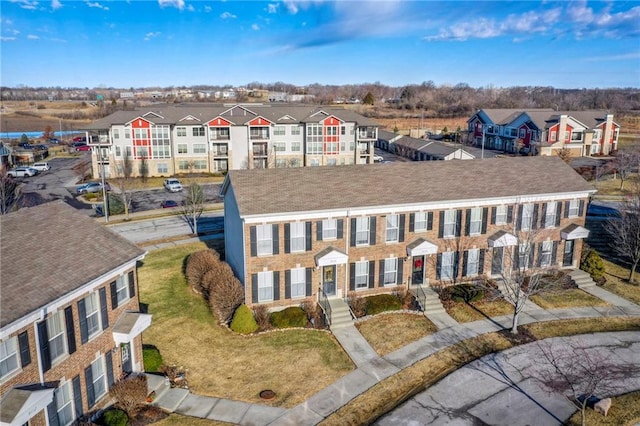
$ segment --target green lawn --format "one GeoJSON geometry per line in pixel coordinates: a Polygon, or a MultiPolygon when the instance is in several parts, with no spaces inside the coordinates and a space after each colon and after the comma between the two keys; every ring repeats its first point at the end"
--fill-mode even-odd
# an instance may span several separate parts
{"type": "Polygon", "coordinates": [[[569,289],[560,289],[544,292],[531,296],[531,301],[544,309],[568,308],[572,307],[595,306],[608,306],[608,303],[582,290],[575,288],[571,288],[569,289]]]}

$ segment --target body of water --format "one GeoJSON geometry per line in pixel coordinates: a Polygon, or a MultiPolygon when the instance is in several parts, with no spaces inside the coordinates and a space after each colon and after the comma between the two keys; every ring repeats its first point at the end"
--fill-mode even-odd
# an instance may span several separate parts
{"type": "MultiPolygon", "coordinates": [[[[41,138],[43,134],[43,131],[24,131],[22,132],[0,132],[0,139],[20,139],[23,134],[26,134],[30,139],[37,138],[41,138]]],[[[54,137],[58,138],[71,135],[75,135],[80,134],[84,135],[84,132],[74,131],[62,131],[64,132],[54,131],[55,135],[54,137]]]]}

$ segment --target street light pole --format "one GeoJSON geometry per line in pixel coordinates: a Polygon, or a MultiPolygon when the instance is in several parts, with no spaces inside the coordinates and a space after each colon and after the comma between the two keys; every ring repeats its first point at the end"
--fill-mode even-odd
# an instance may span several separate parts
{"type": "Polygon", "coordinates": [[[109,222],[109,213],[108,208],[109,210],[108,202],[106,186],[105,177],[105,170],[104,163],[101,157],[101,146],[99,142],[98,147],[98,153],[97,158],[100,162],[101,168],[101,180],[103,196],[103,209],[105,220],[105,222],[109,222]]]}
{"type": "Polygon", "coordinates": [[[484,159],[484,155],[485,141],[485,126],[483,123],[482,128],[483,126],[482,142],[481,159],[484,159]]]}

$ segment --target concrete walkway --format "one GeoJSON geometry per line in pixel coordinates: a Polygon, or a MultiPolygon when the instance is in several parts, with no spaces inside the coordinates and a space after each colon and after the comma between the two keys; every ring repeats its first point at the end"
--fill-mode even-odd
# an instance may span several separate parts
{"type": "MultiPolygon", "coordinates": [[[[383,357],[378,357],[354,326],[343,327],[335,336],[352,359],[356,360],[357,368],[295,407],[286,409],[242,402],[194,395],[183,389],[169,389],[158,393],[159,397],[153,402],[166,410],[190,416],[244,425],[316,425],[359,395],[383,380],[447,347],[473,337],[511,327],[511,315],[506,315],[464,324],[453,323],[447,318],[439,331],[409,344],[383,357]]],[[[591,293],[613,305],[602,307],[587,307],[546,310],[532,304],[520,313],[520,325],[544,321],[567,319],[604,317],[640,318],[640,307],[601,288],[592,288],[597,294],[591,293]]],[[[477,386],[452,391],[463,402],[474,396],[477,386]]],[[[617,333],[598,333],[604,339],[616,339],[617,333]]],[[[631,334],[640,342],[640,332],[631,334]]],[[[640,379],[635,382],[636,389],[640,389],[640,379]]],[[[538,421],[537,417],[530,417],[529,421],[538,421]]],[[[491,413],[491,407],[486,405],[485,410],[491,413]]],[[[523,382],[523,387],[528,388],[528,384],[523,382]]],[[[635,359],[640,356],[640,349],[635,359]]],[[[535,392],[536,397],[542,397],[535,392]]],[[[426,424],[420,421],[416,424],[426,424]]],[[[512,398],[506,394],[505,398],[512,398]]]]}

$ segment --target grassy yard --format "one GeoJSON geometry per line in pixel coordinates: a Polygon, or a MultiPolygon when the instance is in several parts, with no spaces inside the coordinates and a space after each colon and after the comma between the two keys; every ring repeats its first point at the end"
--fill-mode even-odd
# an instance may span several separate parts
{"type": "MultiPolygon", "coordinates": [[[[629,300],[640,305],[640,284],[630,284],[627,280],[630,273],[630,269],[603,259],[606,270],[605,276],[607,280],[603,287],[605,289],[629,300]]],[[[637,279],[640,279],[640,273],[636,273],[637,279]]]]}
{"type": "Polygon", "coordinates": [[[606,332],[636,330],[640,331],[640,318],[632,318],[628,319],[622,318],[586,318],[582,319],[555,321],[529,324],[521,327],[532,334],[536,339],[543,339],[547,338],[589,333],[606,332]]]}
{"type": "MultiPolygon", "coordinates": [[[[586,409],[586,414],[585,421],[587,425],[612,426],[630,426],[637,425],[640,421],[640,391],[626,394],[613,398],[611,407],[606,417],[598,413],[591,409],[586,409]]],[[[575,425],[577,426],[582,424],[581,414],[578,410],[566,423],[571,426],[575,425]]]]}
{"type": "Polygon", "coordinates": [[[454,302],[446,305],[445,308],[448,314],[460,323],[471,322],[486,319],[492,317],[513,314],[513,306],[509,303],[502,299],[491,301],[483,301],[466,303],[462,302],[454,302]]]}
{"type": "Polygon", "coordinates": [[[544,309],[567,308],[573,307],[596,306],[608,306],[608,303],[582,290],[575,288],[571,288],[569,289],[561,289],[544,292],[531,296],[531,301],[544,309]]]}
{"type": "Polygon", "coordinates": [[[162,420],[158,422],[153,423],[154,426],[227,426],[231,424],[222,422],[192,417],[172,413],[167,418],[162,420]]]}
{"type": "Polygon", "coordinates": [[[148,305],[149,313],[153,314],[153,324],[143,334],[143,343],[155,345],[159,349],[165,363],[176,365],[185,369],[190,387],[194,392],[205,395],[254,402],[262,402],[258,395],[261,390],[272,389],[278,395],[271,405],[289,407],[296,405],[353,369],[353,365],[348,357],[330,334],[316,330],[290,330],[245,337],[236,334],[217,324],[204,300],[190,291],[181,272],[185,259],[190,253],[206,248],[205,243],[195,243],[179,247],[155,251],[148,254],[139,270],[140,295],[141,303],[148,305]]]}
{"type": "Polygon", "coordinates": [[[625,196],[631,194],[631,188],[640,183],[640,175],[636,174],[632,174],[630,178],[625,181],[624,190],[620,191],[621,180],[618,178],[613,180],[613,175],[608,175],[597,182],[597,184],[593,181],[597,190],[597,196],[602,196],[606,195],[613,196],[625,196]]]}
{"type": "Polygon", "coordinates": [[[381,357],[396,350],[414,341],[431,334],[437,331],[437,327],[422,315],[409,314],[405,313],[394,313],[377,315],[366,321],[361,322],[356,325],[360,332],[381,357]]]}

